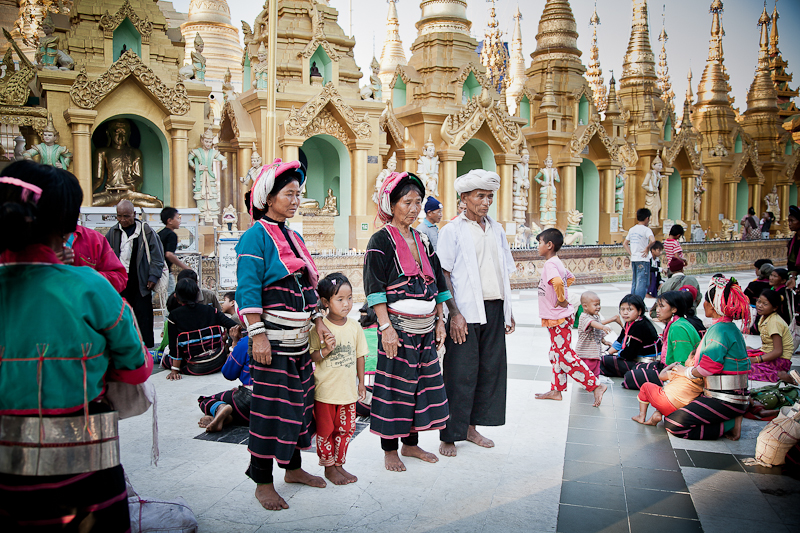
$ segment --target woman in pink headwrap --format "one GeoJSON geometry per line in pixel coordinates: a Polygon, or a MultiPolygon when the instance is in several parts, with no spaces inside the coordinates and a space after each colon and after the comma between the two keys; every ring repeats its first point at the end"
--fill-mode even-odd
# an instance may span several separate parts
{"type": "Polygon", "coordinates": [[[451,298],[437,257],[429,242],[410,226],[420,213],[425,192],[422,182],[414,174],[391,173],[385,180],[378,196],[378,216],[385,225],[371,237],[366,251],[363,275],[367,304],[373,308],[378,318],[378,358],[371,410],[371,431],[381,437],[381,446],[385,453],[385,467],[391,471],[404,471],[405,467],[398,454],[398,439],[403,440],[402,455],[433,463],[438,460],[436,456],[419,448],[417,432],[442,429],[450,415],[437,353],[445,339],[442,303],[451,298]]]}

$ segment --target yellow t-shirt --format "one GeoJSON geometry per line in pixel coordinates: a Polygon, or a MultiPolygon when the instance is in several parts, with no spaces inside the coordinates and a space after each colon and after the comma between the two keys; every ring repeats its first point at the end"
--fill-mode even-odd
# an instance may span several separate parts
{"type": "Polygon", "coordinates": [[[792,336],[788,326],[781,316],[776,312],[766,317],[762,317],[758,325],[759,330],[762,342],[762,346],[761,350],[766,354],[770,353],[774,348],[772,339],[772,335],[777,334],[781,336],[783,347],[782,358],[791,360],[794,349],[792,336]]]}
{"type": "MultiPolygon", "coordinates": [[[[357,359],[365,357],[369,351],[365,335],[359,323],[349,317],[344,326],[338,326],[323,318],[324,323],[335,337],[337,346],[320,362],[315,364],[315,400],[324,403],[335,405],[346,405],[354,403],[358,400],[357,377],[356,365],[357,359]]],[[[324,345],[320,340],[315,328],[310,330],[309,345],[311,351],[321,350],[324,345]]]]}

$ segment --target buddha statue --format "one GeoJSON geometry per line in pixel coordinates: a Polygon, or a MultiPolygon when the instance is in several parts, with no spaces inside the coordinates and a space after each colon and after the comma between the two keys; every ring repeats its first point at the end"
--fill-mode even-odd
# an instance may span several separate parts
{"type": "Polygon", "coordinates": [[[195,173],[193,196],[200,211],[200,217],[207,224],[218,225],[219,207],[219,198],[218,177],[214,168],[215,161],[221,163],[221,169],[227,168],[227,160],[218,150],[213,147],[214,134],[210,127],[201,137],[201,146],[190,151],[188,157],[188,164],[195,173]]]}
{"type": "Polygon", "coordinates": [[[42,133],[42,143],[33,146],[28,150],[22,152],[22,159],[32,159],[38,155],[40,163],[53,166],[57,168],[67,170],[72,159],[72,155],[65,146],[62,146],[55,143],[58,133],[53,126],[52,115],[48,115],[48,121],[42,133]]]}
{"type": "Polygon", "coordinates": [[[312,78],[312,82],[314,81],[313,78],[321,78],[323,77],[321,73],[316,64],[316,60],[311,64],[310,71],[310,77],[312,78]]]}
{"type": "Polygon", "coordinates": [[[93,166],[94,174],[94,190],[98,192],[93,195],[93,206],[115,206],[122,200],[129,200],[136,206],[154,208],[163,208],[163,203],[156,197],[140,192],[143,182],[143,174],[142,155],[141,151],[130,146],[129,142],[131,130],[130,123],[127,119],[115,119],[108,122],[106,131],[108,139],[107,147],[96,149],[93,166]]]}
{"type": "Polygon", "coordinates": [[[337,197],[333,195],[333,192],[331,188],[329,188],[324,204],[320,212],[321,215],[338,216],[337,197]]]}

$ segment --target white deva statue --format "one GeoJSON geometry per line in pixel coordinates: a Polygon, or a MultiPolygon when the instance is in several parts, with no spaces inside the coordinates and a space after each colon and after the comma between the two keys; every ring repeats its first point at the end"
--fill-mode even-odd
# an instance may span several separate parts
{"type": "Polygon", "coordinates": [[[218,225],[218,218],[220,210],[218,180],[221,176],[217,175],[214,168],[216,162],[221,163],[220,170],[227,168],[227,160],[217,149],[213,148],[214,134],[210,127],[201,137],[201,146],[190,151],[188,158],[189,165],[195,172],[193,196],[196,201],[201,217],[205,223],[218,225]]]}
{"type": "Polygon", "coordinates": [[[545,160],[545,165],[533,179],[540,185],[540,225],[545,228],[554,227],[557,222],[556,217],[557,193],[555,183],[560,182],[560,178],[557,169],[553,168],[553,160],[548,150],[548,154],[545,160]]]}
{"type": "Polygon", "coordinates": [[[518,224],[522,224],[526,222],[526,214],[528,207],[528,199],[530,187],[529,168],[530,153],[526,148],[522,148],[521,153],[521,162],[516,164],[513,171],[513,220],[518,224]]]}
{"type": "Polygon", "coordinates": [[[770,192],[766,195],[764,199],[767,206],[766,211],[772,212],[775,218],[776,222],[781,220],[780,215],[779,198],[777,192],[777,188],[774,184],[770,192]]]}
{"type": "Polygon", "coordinates": [[[391,173],[395,172],[397,168],[397,164],[396,153],[393,153],[391,157],[387,160],[386,164],[386,168],[381,171],[378,175],[376,179],[374,192],[372,198],[373,202],[377,204],[379,203],[378,198],[378,194],[382,186],[384,181],[391,173]]]}
{"type": "Polygon", "coordinates": [[[428,140],[424,145],[423,154],[418,161],[417,175],[422,181],[426,189],[426,197],[431,196],[438,197],[439,193],[438,186],[439,177],[438,172],[440,162],[436,153],[436,149],[430,134],[428,140]]]}
{"type": "Polygon", "coordinates": [[[651,211],[651,216],[650,227],[660,227],[660,221],[659,217],[661,206],[660,190],[663,177],[661,170],[663,170],[663,162],[658,154],[652,163],[652,168],[645,177],[642,187],[646,192],[645,203],[645,207],[651,211]]]}
{"type": "Polygon", "coordinates": [[[257,150],[256,144],[254,141],[251,157],[251,166],[246,176],[240,177],[239,180],[244,184],[246,189],[252,187],[262,167],[262,159],[257,150]]]}

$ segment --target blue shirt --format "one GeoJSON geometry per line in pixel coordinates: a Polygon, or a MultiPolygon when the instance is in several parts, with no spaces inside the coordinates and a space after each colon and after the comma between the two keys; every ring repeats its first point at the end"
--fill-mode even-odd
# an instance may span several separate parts
{"type": "Polygon", "coordinates": [[[416,229],[421,233],[427,236],[435,252],[436,251],[438,240],[438,227],[425,218],[421,222],[416,229]]]}
{"type": "Polygon", "coordinates": [[[232,381],[239,379],[243,385],[249,386],[253,384],[250,374],[248,350],[248,341],[246,337],[238,342],[229,355],[222,369],[222,373],[225,378],[232,381]]]}

